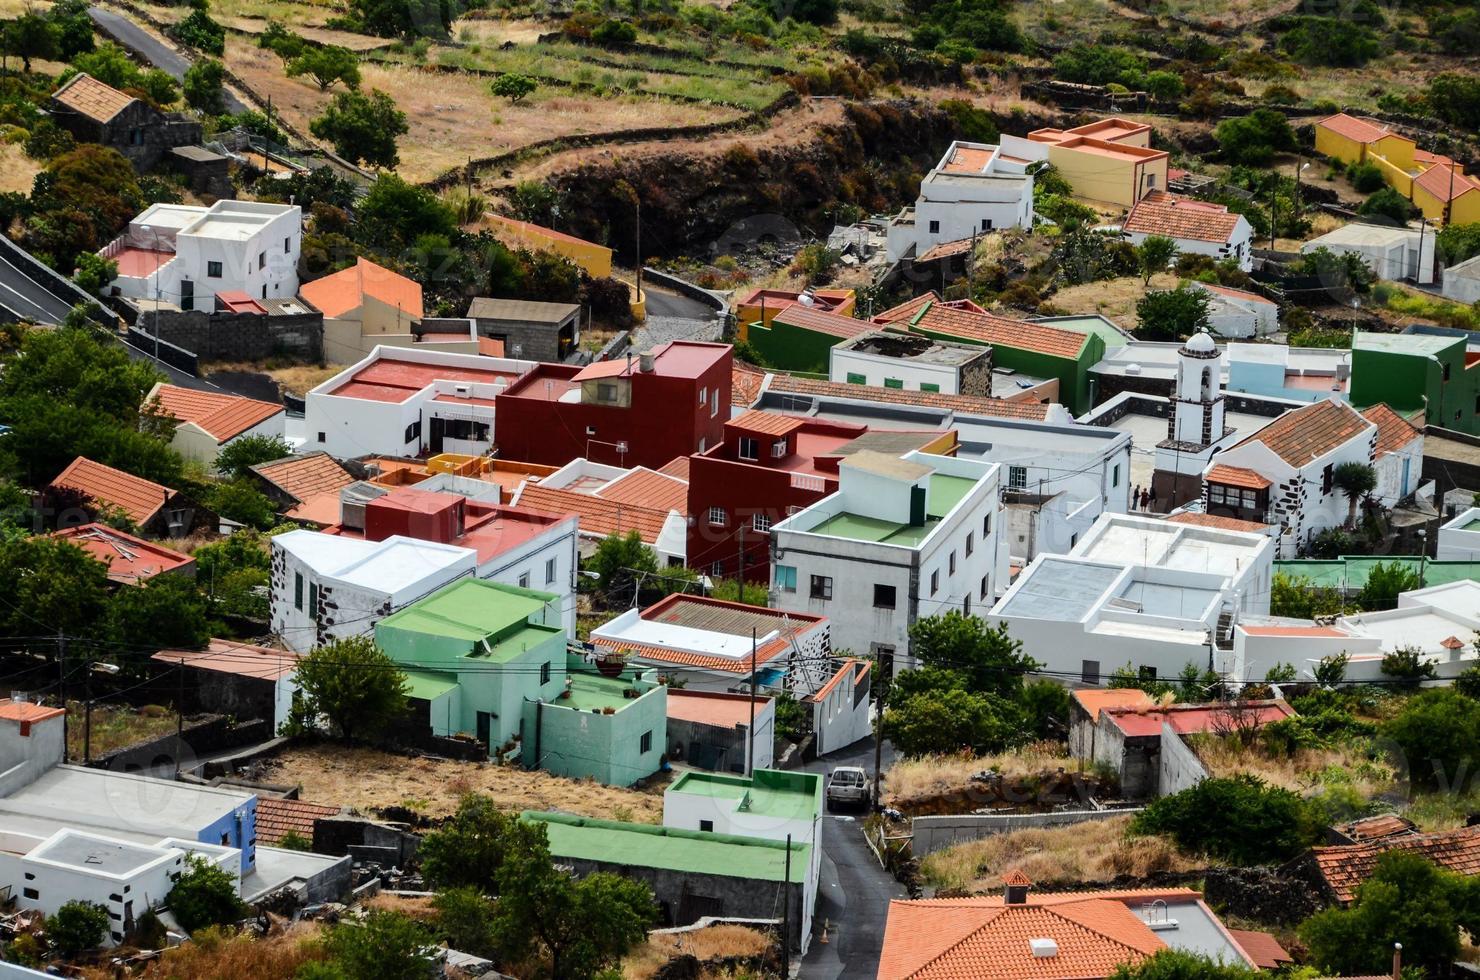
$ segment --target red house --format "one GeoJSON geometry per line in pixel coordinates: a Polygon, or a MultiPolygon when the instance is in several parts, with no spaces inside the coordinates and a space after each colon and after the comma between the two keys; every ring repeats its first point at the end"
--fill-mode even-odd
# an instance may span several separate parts
{"type": "Polygon", "coordinates": [[[494,436],[501,458],[561,466],[579,457],[619,466],[660,468],[676,457],[702,452],[720,443],[731,406],[731,348],[725,344],[673,341],[641,355],[593,363],[584,368],[544,362],[498,395],[494,436]]]}
{"type": "Polygon", "coordinates": [[[810,419],[752,410],[724,423],[723,442],[689,458],[689,474],[687,564],[712,576],[734,577],[739,570],[742,532],[744,539],[744,579],[766,583],[769,578],[769,532],[773,523],[837,490],[838,462],[855,452],[868,449],[900,455],[918,449],[944,455],[955,455],[956,432],[869,431],[865,425],[810,419]]]}

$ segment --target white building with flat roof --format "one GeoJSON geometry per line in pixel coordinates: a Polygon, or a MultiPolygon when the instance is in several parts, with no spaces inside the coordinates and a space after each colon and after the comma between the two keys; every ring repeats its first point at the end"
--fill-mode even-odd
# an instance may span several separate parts
{"type": "MultiPolygon", "coordinates": [[[[1413,279],[1422,285],[1435,283],[1435,257],[1436,235],[1432,228],[1410,228],[1406,226],[1383,225],[1352,222],[1302,244],[1300,248],[1301,254],[1309,254],[1323,247],[1336,254],[1357,254],[1380,280],[1413,279]]],[[[1345,285],[1333,283],[1333,288],[1345,285]]]]}
{"type": "Polygon", "coordinates": [[[210,207],[160,203],[152,205],[129,223],[128,230],[99,253],[118,263],[118,274],[111,286],[117,293],[150,307],[156,300],[165,308],[214,311],[216,293],[241,292],[254,299],[291,298],[299,288],[298,263],[302,240],[302,210],[299,206],[222,199],[210,207]]]}
{"type": "Polygon", "coordinates": [[[1033,177],[1025,172],[1029,161],[1004,159],[998,145],[957,141],[952,143],[934,169],[922,180],[916,203],[892,218],[888,226],[886,252],[890,262],[920,256],[939,243],[959,241],[1007,227],[1031,227],[1034,215],[1032,200],[1033,177]]]}
{"type": "Polygon", "coordinates": [[[1480,561],[1480,507],[1470,507],[1443,524],[1438,530],[1436,559],[1442,561],[1480,561]]]}
{"type": "Polygon", "coordinates": [[[832,347],[830,351],[830,381],[914,391],[991,396],[994,382],[991,350],[985,346],[941,341],[918,335],[884,331],[871,331],[832,347]]]}
{"type": "Polygon", "coordinates": [[[839,465],[839,490],[773,526],[771,544],[773,608],[829,617],[833,648],[859,656],[876,655],[899,666],[910,666],[908,629],[917,619],[956,611],[966,613],[988,609],[1008,576],[1008,553],[1002,533],[1000,466],[913,451],[902,458],[868,451],[852,454],[839,465]]]}

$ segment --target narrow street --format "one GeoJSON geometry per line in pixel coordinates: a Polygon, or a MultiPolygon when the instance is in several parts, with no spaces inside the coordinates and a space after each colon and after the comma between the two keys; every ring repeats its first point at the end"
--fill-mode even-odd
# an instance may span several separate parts
{"type": "MultiPolygon", "coordinates": [[[[800,968],[799,976],[805,980],[833,980],[837,978],[870,978],[876,975],[890,899],[909,897],[905,888],[880,866],[863,835],[861,822],[866,813],[824,813],[823,848],[824,848],[811,947],[800,968]],[[828,943],[820,942],[824,922],[828,925],[828,943]]],[[[874,767],[874,746],[871,738],[803,766],[805,771],[826,774],[838,766],[862,766],[872,775],[874,767]]],[[[886,742],[883,757],[886,772],[893,759],[893,748],[886,742]]]]}

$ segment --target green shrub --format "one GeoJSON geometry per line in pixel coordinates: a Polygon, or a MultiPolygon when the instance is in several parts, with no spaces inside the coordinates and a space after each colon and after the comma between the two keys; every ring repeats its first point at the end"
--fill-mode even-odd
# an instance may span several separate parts
{"type": "Polygon", "coordinates": [[[1382,170],[1376,165],[1368,161],[1355,162],[1348,167],[1347,175],[1354,188],[1360,193],[1369,194],[1385,186],[1386,182],[1382,170]]]}
{"type": "Polygon", "coordinates": [[[187,860],[187,865],[166,898],[166,903],[175,919],[186,932],[192,933],[201,928],[214,925],[226,925],[238,921],[245,913],[234,878],[221,868],[200,857],[191,855],[187,860]]]}
{"type": "Polygon", "coordinates": [[[1184,791],[1155,800],[1132,821],[1133,834],[1164,834],[1173,838],[1182,848],[1241,865],[1253,865],[1287,860],[1321,839],[1324,830],[1319,808],[1293,792],[1268,785],[1256,777],[1244,773],[1232,777],[1207,779],[1184,791]]]}
{"type": "Polygon", "coordinates": [[[71,958],[84,951],[98,947],[107,935],[109,926],[109,916],[106,907],[96,903],[81,901],[70,901],[63,904],[54,915],[45,918],[45,935],[52,947],[65,958],[71,958]]]}

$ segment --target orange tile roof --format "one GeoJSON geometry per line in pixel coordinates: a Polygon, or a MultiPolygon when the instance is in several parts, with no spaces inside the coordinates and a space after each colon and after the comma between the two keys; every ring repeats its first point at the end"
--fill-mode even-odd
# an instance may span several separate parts
{"type": "Polygon", "coordinates": [[[967,238],[954,241],[941,243],[932,247],[915,259],[916,263],[933,261],[943,258],[965,253],[971,249],[975,242],[974,238],[967,238]]]}
{"type": "Polygon", "coordinates": [[[556,515],[576,515],[581,532],[590,535],[626,534],[636,530],[643,541],[649,545],[656,544],[669,512],[648,507],[607,500],[591,494],[527,484],[520,492],[517,502],[519,506],[556,515]]]}
{"type": "Polygon", "coordinates": [[[1162,191],[1151,191],[1134,205],[1122,225],[1126,232],[1163,236],[1176,239],[1223,243],[1230,242],[1241,215],[1230,212],[1225,206],[1183,197],[1162,191]]]}
{"type": "Polygon", "coordinates": [[[54,93],[51,98],[74,111],[98,123],[108,122],[136,99],[84,73],[75,76],[54,93]]]}
{"type": "Polygon", "coordinates": [[[315,452],[302,456],[295,456],[253,466],[253,472],[299,502],[304,503],[322,494],[337,492],[356,480],[337,460],[323,452],[315,452]]]}
{"type": "Polygon", "coordinates": [[[659,469],[658,472],[686,481],[689,479],[691,459],[689,456],[680,456],[672,460],[659,469]]]}
{"type": "MultiPolygon", "coordinates": [[[[749,695],[683,689],[670,686],[667,692],[667,718],[693,722],[729,729],[749,724],[752,701],[749,695]]],[[[771,698],[758,696],[754,702],[757,714],[767,706],[771,698]]]]}
{"type": "Polygon", "coordinates": [[[1098,721],[1101,710],[1108,708],[1137,708],[1148,707],[1154,702],[1148,693],[1138,688],[1124,689],[1080,689],[1072,692],[1072,696],[1089,715],[1092,721],[1098,721]]]}
{"type": "Polygon", "coordinates": [[[1224,286],[1216,284],[1197,282],[1197,286],[1210,292],[1246,302],[1264,304],[1272,307],[1279,305],[1256,293],[1224,286]]]}
{"type": "Polygon", "coordinates": [[[802,699],[814,702],[822,700],[839,684],[852,673],[855,686],[867,675],[871,667],[871,662],[852,658],[847,658],[828,681],[811,694],[802,699]]]}
{"type": "Polygon", "coordinates": [[[1470,192],[1480,190],[1480,180],[1465,174],[1459,165],[1428,167],[1413,182],[1441,201],[1448,202],[1470,192]]]}
{"type": "Polygon", "coordinates": [[[137,525],[146,525],[175,494],[174,490],[79,456],[50,483],[54,487],[69,487],[86,494],[97,503],[119,508],[137,525]]]}
{"type": "MultiPolygon", "coordinates": [[[[1183,512],[1167,518],[1168,522],[1252,533],[1268,533],[1269,525],[1227,517],[1195,512],[1183,512]]],[[[1238,469],[1229,466],[1229,470],[1238,469]]]]}
{"type": "Polygon", "coordinates": [[[875,328],[869,321],[820,310],[795,303],[778,312],[772,319],[772,325],[779,323],[844,339],[852,339],[875,328]]]}
{"type": "Polygon", "coordinates": [[[400,309],[408,319],[421,319],[423,315],[423,296],[421,284],[361,257],[353,266],[301,286],[298,294],[329,318],[338,318],[362,305],[365,297],[371,297],[391,307],[400,309]]]}
{"type": "Polygon", "coordinates": [[[638,467],[598,489],[595,493],[598,498],[616,503],[636,505],[664,512],[675,510],[682,514],[687,512],[688,485],[685,480],[643,467],[638,467]]]}
{"type": "Polygon", "coordinates": [[[300,655],[294,652],[252,645],[213,637],[204,650],[162,650],[152,655],[151,659],[169,665],[184,664],[198,669],[264,680],[277,680],[294,672],[300,655]]]}
{"type": "Polygon", "coordinates": [[[193,423],[221,443],[226,441],[284,411],[283,405],[244,397],[196,390],[168,384],[160,384],[154,389],[153,400],[162,412],[182,422],[193,423]]]}
{"type": "Polygon", "coordinates": [[[256,812],[256,837],[259,844],[270,847],[278,844],[290,831],[312,842],[314,834],[314,823],[316,819],[340,815],[343,811],[342,807],[301,801],[262,796],[257,799],[256,812]]]}
{"type": "MultiPolygon", "coordinates": [[[[591,643],[601,649],[626,652],[647,661],[730,672],[737,674],[748,674],[751,669],[751,659],[747,656],[739,658],[709,655],[666,647],[592,636],[591,643]]],[[[755,660],[756,664],[764,664],[773,658],[789,650],[789,644],[784,639],[774,639],[756,647],[755,660]]]]}
{"type": "Polygon", "coordinates": [[[767,373],[735,359],[732,363],[731,381],[732,385],[732,405],[737,408],[747,407],[755,403],[761,395],[767,373]]]}
{"type": "Polygon", "coordinates": [[[1013,869],[1002,875],[1001,881],[1004,885],[1021,886],[1030,886],[1034,883],[1026,874],[1019,869],[1013,869]]]}
{"type": "Polygon", "coordinates": [[[49,707],[25,701],[6,700],[0,702],[0,718],[18,722],[34,722],[41,721],[61,715],[65,713],[61,707],[49,707]]]}
{"type": "Polygon", "coordinates": [[[973,147],[956,146],[949,161],[945,165],[944,170],[951,172],[980,173],[992,158],[992,151],[973,147]]]}
{"type": "Polygon", "coordinates": [[[777,436],[784,436],[803,426],[803,420],[794,417],[763,411],[749,410],[725,423],[748,432],[777,436]]]}
{"type": "Polygon", "coordinates": [[[1077,358],[1088,341],[1088,335],[1036,323],[1013,319],[933,301],[928,302],[907,320],[892,320],[883,322],[907,322],[912,332],[938,334],[952,338],[1034,351],[1056,357],[1077,358]]]}
{"type": "Polygon", "coordinates": [[[1348,404],[1328,398],[1286,413],[1256,433],[1237,444],[1234,448],[1258,442],[1265,446],[1290,465],[1299,468],[1341,446],[1365,431],[1369,423],[1348,404]]]}
{"type": "Polygon", "coordinates": [[[772,392],[829,397],[937,408],[963,413],[1041,421],[1047,416],[1047,404],[1028,401],[1009,401],[1004,399],[887,388],[827,381],[776,374],[768,390],[772,392]]]}
{"type": "Polygon", "coordinates": [[[1256,967],[1262,970],[1274,970],[1284,965],[1294,963],[1293,958],[1270,933],[1264,932],[1228,929],[1229,934],[1237,944],[1254,963],[1256,967]]]}
{"type": "Polygon", "coordinates": [[[873,317],[874,323],[892,323],[913,319],[927,304],[938,301],[939,297],[933,292],[927,292],[880,313],[873,317]]]}
{"type": "Polygon", "coordinates": [[[1259,636],[1286,637],[1336,638],[1347,637],[1351,635],[1344,630],[1329,626],[1262,626],[1241,624],[1239,628],[1250,635],[1259,636]]]}
{"type": "Polygon", "coordinates": [[[1346,138],[1362,143],[1371,143],[1394,134],[1386,127],[1372,121],[1351,116],[1345,113],[1339,113],[1316,122],[1317,127],[1326,129],[1346,138]]]}
{"type": "Polygon", "coordinates": [[[1395,814],[1382,814],[1357,820],[1340,829],[1353,841],[1364,841],[1390,837],[1395,835],[1416,833],[1416,825],[1404,818],[1395,814]]]}
{"type": "Polygon", "coordinates": [[[1465,876],[1480,875],[1480,826],[1433,833],[1397,836],[1348,845],[1316,847],[1311,850],[1311,858],[1336,900],[1344,904],[1353,900],[1360,885],[1373,875],[1379,856],[1389,850],[1399,850],[1420,855],[1438,866],[1465,876]]]}
{"type": "Polygon", "coordinates": [[[1377,438],[1375,452],[1378,456],[1402,450],[1410,442],[1421,434],[1422,430],[1415,426],[1384,403],[1378,403],[1361,411],[1363,417],[1377,426],[1377,438]]]}
{"type": "Polygon", "coordinates": [[[195,560],[190,556],[100,523],[89,524],[58,530],[52,536],[75,544],[108,567],[107,577],[112,581],[121,584],[135,584],[163,573],[185,568],[194,564],[195,560]]]}
{"type": "Polygon", "coordinates": [[[1220,464],[1216,464],[1207,474],[1206,482],[1255,490],[1269,488],[1273,482],[1251,469],[1220,464]]]}

